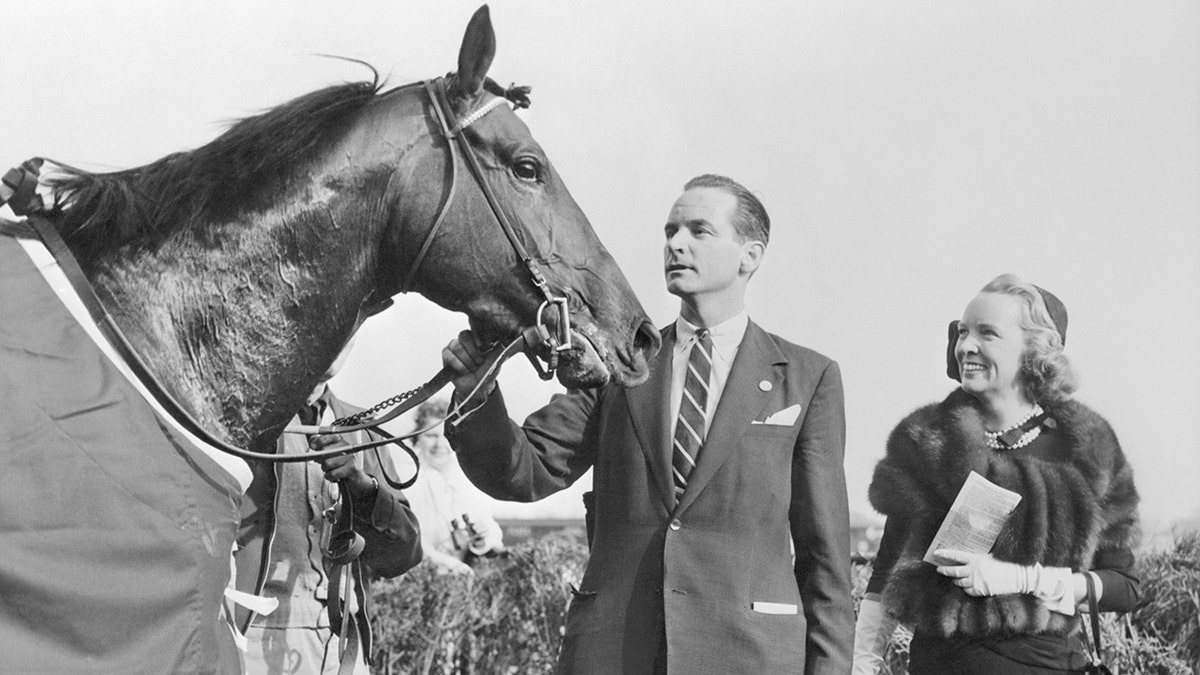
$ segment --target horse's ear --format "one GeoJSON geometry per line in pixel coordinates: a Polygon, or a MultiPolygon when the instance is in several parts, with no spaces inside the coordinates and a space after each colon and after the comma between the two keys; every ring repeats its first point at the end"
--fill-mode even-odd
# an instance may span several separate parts
{"type": "Polygon", "coordinates": [[[467,27],[458,57],[458,67],[455,80],[455,85],[461,95],[473,97],[481,93],[483,84],[495,54],[496,43],[488,6],[483,4],[473,15],[467,27]]]}

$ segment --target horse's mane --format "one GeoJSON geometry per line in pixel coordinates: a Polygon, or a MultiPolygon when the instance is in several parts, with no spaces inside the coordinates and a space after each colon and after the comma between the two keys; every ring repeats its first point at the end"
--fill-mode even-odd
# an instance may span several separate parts
{"type": "Polygon", "coordinates": [[[170,154],[145,166],[109,173],[93,173],[63,165],[62,173],[50,181],[64,206],[59,228],[75,247],[95,249],[149,243],[178,228],[191,227],[199,221],[224,217],[254,206],[259,199],[286,179],[292,166],[307,159],[341,133],[349,119],[375,97],[382,85],[376,80],[335,85],[299,97],[260,114],[239,120],[213,141],[193,150],[170,154]]]}

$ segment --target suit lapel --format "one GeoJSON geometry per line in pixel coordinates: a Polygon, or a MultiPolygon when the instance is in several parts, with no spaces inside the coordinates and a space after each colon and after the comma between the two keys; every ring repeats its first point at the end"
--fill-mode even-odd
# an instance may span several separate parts
{"type": "Polygon", "coordinates": [[[625,390],[629,417],[661,497],[668,512],[674,507],[673,485],[670,465],[669,430],[670,390],[672,359],[675,341],[674,324],[662,331],[662,346],[650,363],[650,376],[642,385],[625,390]]]}
{"type": "Polygon", "coordinates": [[[687,509],[719,469],[734,453],[752,420],[762,413],[771,395],[769,390],[782,386],[785,369],[775,367],[776,364],[785,364],[787,359],[765,332],[751,321],[733,363],[711,425],[677,510],[687,509]],[[760,384],[765,381],[771,384],[765,392],[760,384]]]}

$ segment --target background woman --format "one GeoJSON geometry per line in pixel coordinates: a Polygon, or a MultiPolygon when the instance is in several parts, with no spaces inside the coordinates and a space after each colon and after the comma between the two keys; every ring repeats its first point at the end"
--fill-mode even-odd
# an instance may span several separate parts
{"type": "Polygon", "coordinates": [[[875,673],[897,620],[914,628],[909,667],[911,673],[1046,673],[1078,671],[1087,663],[1078,610],[1087,606],[1087,574],[1093,580],[1101,611],[1131,611],[1138,597],[1138,581],[1132,572],[1137,534],[1137,495],[1130,468],[1109,424],[1094,411],[1068,398],[1078,384],[1064,351],[1068,312],[1056,296],[1010,274],[994,278],[968,305],[961,320],[951,324],[947,372],[962,384],[942,402],[924,407],[905,418],[890,435],[885,458],[877,465],[869,493],[872,504],[887,517],[884,534],[857,623],[855,673],[875,673]],[[921,561],[959,489],[972,470],[1022,497],[989,554],[939,550],[940,566],[921,561]]]}
{"type": "Polygon", "coordinates": [[[453,451],[444,437],[442,425],[436,423],[445,417],[448,405],[443,400],[430,400],[420,405],[416,412],[415,429],[421,429],[435,425],[416,439],[415,446],[420,462],[420,469],[416,483],[405,492],[419,521],[424,557],[444,572],[471,573],[469,561],[502,549],[502,531],[487,505],[484,497],[463,475],[453,451]]]}

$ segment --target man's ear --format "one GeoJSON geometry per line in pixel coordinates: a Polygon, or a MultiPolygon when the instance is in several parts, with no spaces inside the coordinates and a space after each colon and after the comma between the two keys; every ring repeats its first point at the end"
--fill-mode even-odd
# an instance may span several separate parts
{"type": "Polygon", "coordinates": [[[739,273],[743,275],[750,276],[757,270],[765,253],[765,245],[761,241],[753,240],[742,244],[742,256],[741,263],[739,267],[739,273]]]}

